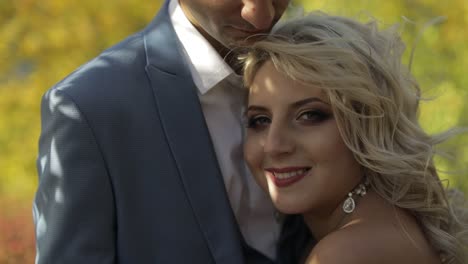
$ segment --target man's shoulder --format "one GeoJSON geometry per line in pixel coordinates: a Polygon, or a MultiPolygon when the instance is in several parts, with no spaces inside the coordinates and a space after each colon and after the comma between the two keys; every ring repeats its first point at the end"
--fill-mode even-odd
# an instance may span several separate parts
{"type": "Polygon", "coordinates": [[[59,91],[65,94],[78,105],[85,109],[110,109],[113,107],[118,107],[118,102],[126,99],[131,100],[131,95],[138,96],[134,89],[144,89],[148,84],[145,71],[146,59],[143,36],[143,32],[139,32],[130,36],[113,46],[107,49],[97,56],[89,61],[83,64],[49,89],[45,94],[55,91],[59,91]]]}
{"type": "Polygon", "coordinates": [[[138,71],[140,67],[144,67],[144,59],[143,38],[140,33],[136,33],[117,44],[105,50],[97,56],[80,66],[58,83],[55,85],[59,89],[75,89],[79,86],[93,86],[106,87],[106,84],[119,83],[120,79],[126,76],[134,74],[138,71]]]}
{"type": "Polygon", "coordinates": [[[94,58],[80,66],[67,76],[46,91],[44,95],[44,99],[60,96],[66,96],[67,100],[71,100],[86,116],[92,116],[96,115],[107,116],[112,116],[116,113],[118,109],[123,107],[126,101],[137,101],[141,98],[148,96],[148,92],[141,96],[143,90],[148,91],[148,82],[146,79],[145,69],[146,63],[144,46],[143,33],[139,32],[129,37],[104,51],[94,58]],[[137,90],[141,91],[139,94],[137,90]]]}

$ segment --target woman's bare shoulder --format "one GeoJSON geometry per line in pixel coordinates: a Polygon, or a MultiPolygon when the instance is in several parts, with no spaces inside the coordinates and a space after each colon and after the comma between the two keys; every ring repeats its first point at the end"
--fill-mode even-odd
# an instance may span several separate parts
{"type": "Polygon", "coordinates": [[[351,264],[358,263],[362,264],[369,263],[376,263],[371,261],[365,262],[370,256],[368,256],[370,252],[364,250],[366,242],[362,242],[362,237],[353,237],[351,232],[342,230],[335,232],[328,235],[318,242],[309,255],[305,263],[308,264],[335,264],[344,263],[351,264]]]}
{"type": "Polygon", "coordinates": [[[417,242],[413,241],[398,234],[391,228],[380,228],[357,224],[352,226],[341,229],[328,235],[319,242],[310,253],[305,263],[308,264],[337,264],[341,263],[354,264],[381,263],[379,264],[393,263],[407,264],[414,263],[441,264],[439,259],[433,254],[422,247],[418,248],[417,242]]]}

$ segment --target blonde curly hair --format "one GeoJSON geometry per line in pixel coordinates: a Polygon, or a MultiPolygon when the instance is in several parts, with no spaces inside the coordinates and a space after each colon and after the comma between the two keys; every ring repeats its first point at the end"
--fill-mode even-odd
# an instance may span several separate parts
{"type": "Polygon", "coordinates": [[[373,189],[382,197],[394,205],[407,210],[415,216],[432,246],[440,255],[443,263],[467,263],[467,217],[464,199],[454,191],[447,191],[440,180],[432,158],[437,152],[435,146],[457,133],[454,129],[438,135],[428,135],[418,123],[418,107],[420,99],[420,90],[418,84],[401,61],[405,47],[395,27],[379,30],[376,22],[361,23],[349,18],[332,16],[319,12],[315,12],[308,15],[279,25],[272,33],[248,48],[248,53],[240,58],[244,64],[244,82],[246,87],[250,86],[257,71],[266,61],[272,61],[275,67],[292,79],[314,86],[320,87],[327,91],[341,136],[349,149],[353,152],[356,159],[363,167],[373,189]]]}

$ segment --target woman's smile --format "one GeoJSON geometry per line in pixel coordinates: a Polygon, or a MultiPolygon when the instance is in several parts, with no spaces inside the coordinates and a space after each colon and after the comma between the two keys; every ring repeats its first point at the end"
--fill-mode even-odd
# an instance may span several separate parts
{"type": "Polygon", "coordinates": [[[265,169],[267,175],[273,182],[277,187],[286,187],[291,185],[299,181],[307,175],[311,168],[309,167],[288,167],[284,168],[269,168],[265,169]]]}
{"type": "Polygon", "coordinates": [[[247,123],[247,133],[244,149],[245,158],[256,180],[263,189],[269,193],[276,207],[284,213],[303,213],[311,211],[323,210],[330,211],[338,205],[352,188],[361,180],[362,175],[360,167],[353,155],[343,141],[336,122],[327,92],[323,89],[318,87],[305,85],[288,77],[277,70],[271,62],[266,62],[258,71],[249,90],[248,105],[246,113],[247,123]]]}

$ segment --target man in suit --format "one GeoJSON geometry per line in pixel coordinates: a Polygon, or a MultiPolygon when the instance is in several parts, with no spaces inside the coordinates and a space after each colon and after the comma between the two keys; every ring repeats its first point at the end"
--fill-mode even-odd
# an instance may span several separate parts
{"type": "MultiPolygon", "coordinates": [[[[290,0],[168,0],[150,25],[142,31],[131,36],[84,65],[46,92],[43,98],[41,111],[42,123],[38,160],[39,184],[34,203],[38,264],[73,263],[119,263],[123,264],[164,263],[272,263],[281,256],[277,254],[281,225],[267,196],[263,194],[253,181],[243,162],[242,153],[242,91],[240,78],[233,69],[232,49],[253,40],[244,40],[252,34],[268,32],[285,10],[290,0]]],[[[281,248],[279,254],[291,251],[281,248]]]]}

